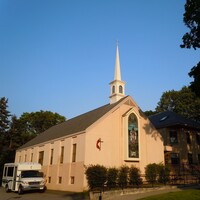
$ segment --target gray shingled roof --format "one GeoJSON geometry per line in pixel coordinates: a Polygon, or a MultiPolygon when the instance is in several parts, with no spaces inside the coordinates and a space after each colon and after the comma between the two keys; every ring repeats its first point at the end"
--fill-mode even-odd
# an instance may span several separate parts
{"type": "Polygon", "coordinates": [[[68,120],[60,124],[54,126],[48,129],[40,134],[39,135],[20,147],[19,149],[27,148],[28,147],[42,143],[58,138],[83,131],[85,130],[91,125],[99,119],[113,108],[118,104],[124,100],[127,96],[117,102],[112,104],[108,104],[88,112],[68,120]]]}
{"type": "Polygon", "coordinates": [[[175,126],[180,126],[189,127],[195,129],[199,129],[200,131],[200,124],[192,120],[185,118],[182,116],[171,111],[167,111],[163,112],[150,116],[149,117],[150,120],[155,127],[156,128],[158,129],[166,127],[175,126]]]}

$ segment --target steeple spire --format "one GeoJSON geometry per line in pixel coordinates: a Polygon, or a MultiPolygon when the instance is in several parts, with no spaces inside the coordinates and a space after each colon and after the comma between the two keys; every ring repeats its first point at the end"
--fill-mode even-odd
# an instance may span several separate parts
{"type": "Polygon", "coordinates": [[[116,55],[115,69],[115,73],[114,80],[121,80],[120,64],[119,53],[118,47],[118,43],[117,41],[116,55]]]}
{"type": "Polygon", "coordinates": [[[110,84],[110,89],[111,93],[110,98],[110,104],[114,103],[118,101],[125,96],[125,82],[121,80],[120,64],[119,51],[118,47],[118,43],[117,41],[116,53],[116,57],[115,70],[114,79],[110,84]]]}

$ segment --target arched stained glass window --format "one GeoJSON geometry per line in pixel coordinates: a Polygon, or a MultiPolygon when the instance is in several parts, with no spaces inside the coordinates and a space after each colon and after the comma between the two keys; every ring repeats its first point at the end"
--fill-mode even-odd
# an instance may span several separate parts
{"type": "Polygon", "coordinates": [[[123,88],[120,84],[119,89],[119,93],[123,94],[121,93],[123,93],[123,88]]]}
{"type": "Polygon", "coordinates": [[[112,86],[112,94],[116,93],[115,92],[115,86],[112,86]]]}
{"type": "Polygon", "coordinates": [[[139,158],[139,148],[138,131],[138,121],[136,115],[132,113],[132,114],[129,115],[128,122],[128,157],[131,158],[139,158]]]}

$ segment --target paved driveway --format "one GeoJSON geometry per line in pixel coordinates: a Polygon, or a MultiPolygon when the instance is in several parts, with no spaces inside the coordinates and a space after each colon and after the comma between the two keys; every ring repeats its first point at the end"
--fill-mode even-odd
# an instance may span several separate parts
{"type": "Polygon", "coordinates": [[[88,200],[90,199],[86,196],[82,194],[77,194],[64,192],[54,191],[48,191],[48,189],[45,193],[33,192],[28,192],[22,195],[18,195],[18,193],[14,193],[14,192],[7,193],[5,192],[3,187],[0,187],[0,200],[36,200],[72,200],[88,200]]]}

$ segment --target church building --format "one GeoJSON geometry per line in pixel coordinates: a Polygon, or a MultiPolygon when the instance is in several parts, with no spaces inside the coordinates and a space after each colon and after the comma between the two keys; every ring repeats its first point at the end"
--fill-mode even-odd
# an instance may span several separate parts
{"type": "Polygon", "coordinates": [[[85,166],[99,164],[108,167],[120,167],[124,165],[130,166],[133,165],[139,168],[143,174],[146,166],[150,163],[157,163],[164,162],[164,149],[162,137],[149,120],[144,114],[131,96],[125,96],[125,82],[121,80],[120,63],[119,51],[117,44],[116,53],[116,60],[114,80],[110,82],[110,102],[107,104],[68,120],[62,123],[52,127],[42,133],[22,146],[16,151],[15,162],[38,162],[42,164],[42,169],[45,175],[47,182],[47,188],[52,190],[73,191],[80,192],[88,189],[85,174],[85,166]]]}

